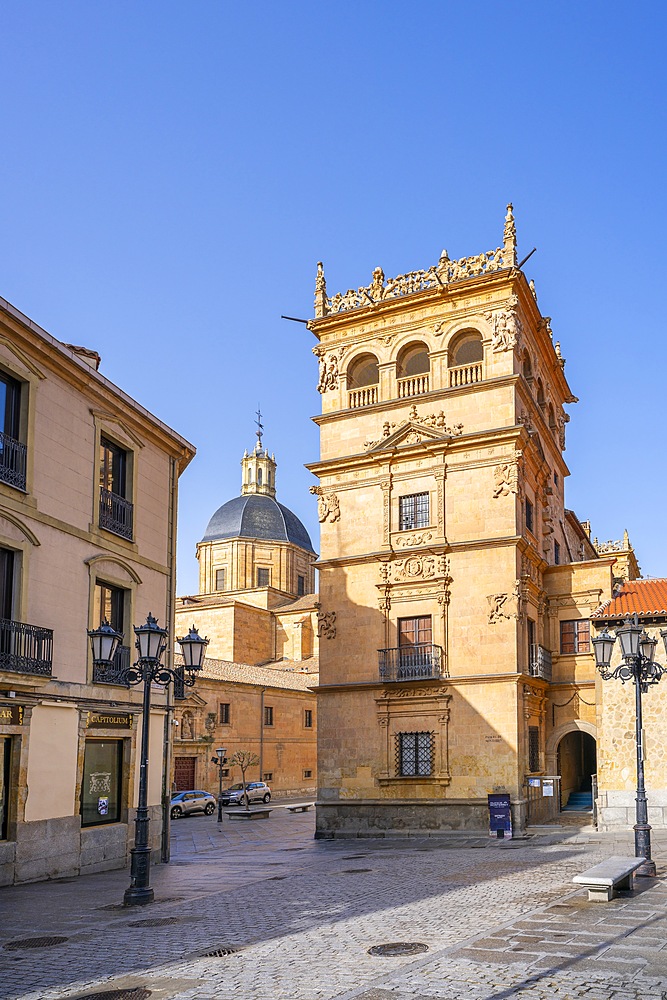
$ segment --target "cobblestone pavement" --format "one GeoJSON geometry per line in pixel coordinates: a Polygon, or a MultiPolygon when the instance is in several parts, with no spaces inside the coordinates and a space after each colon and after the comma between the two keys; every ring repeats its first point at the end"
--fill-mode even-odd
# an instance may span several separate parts
{"type": "MultiPolygon", "coordinates": [[[[123,871],[0,889],[0,1000],[45,1000],[143,988],[156,1000],[417,1000],[489,1000],[563,998],[599,1000],[667,1000],[667,878],[641,879],[636,890],[606,904],[587,902],[586,893],[572,885],[571,878],[609,854],[633,854],[630,836],[608,837],[575,827],[537,831],[529,839],[503,842],[472,836],[391,840],[313,841],[314,816],[276,807],[267,821],[215,823],[215,817],[190,817],[173,825],[172,863],[152,868],[156,902],[148,907],[125,908],[120,904],[129,876],[123,871]],[[429,950],[411,957],[369,956],[371,946],[394,942],[420,942],[429,950]],[[65,939],[37,947],[20,946],[25,940],[46,937],[65,939]]],[[[658,871],[667,871],[667,842],[653,832],[658,871]]]]}

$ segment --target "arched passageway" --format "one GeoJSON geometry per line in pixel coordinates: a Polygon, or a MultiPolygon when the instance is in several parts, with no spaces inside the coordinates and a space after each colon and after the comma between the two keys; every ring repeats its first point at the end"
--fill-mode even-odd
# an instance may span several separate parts
{"type": "Polygon", "coordinates": [[[596,774],[597,764],[596,741],[592,736],[585,732],[579,730],[566,733],[559,742],[557,753],[557,771],[561,778],[561,809],[571,811],[590,811],[593,807],[593,795],[592,780],[596,774]]]}

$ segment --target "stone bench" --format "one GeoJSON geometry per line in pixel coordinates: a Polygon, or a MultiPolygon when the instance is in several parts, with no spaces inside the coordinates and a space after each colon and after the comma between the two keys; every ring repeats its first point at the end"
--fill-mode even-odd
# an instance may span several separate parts
{"type": "Polygon", "coordinates": [[[626,857],[612,856],[581,874],[574,877],[572,881],[588,890],[588,900],[593,901],[608,901],[615,897],[617,889],[632,889],[633,873],[647,860],[642,857],[626,857]]]}
{"type": "Polygon", "coordinates": [[[289,812],[294,813],[301,812],[305,812],[309,811],[313,807],[313,802],[308,804],[296,805],[287,807],[289,812]]]}
{"type": "Polygon", "coordinates": [[[268,819],[272,810],[269,808],[256,808],[248,810],[243,809],[226,811],[226,814],[229,819],[244,819],[249,820],[264,819],[268,819]]]}

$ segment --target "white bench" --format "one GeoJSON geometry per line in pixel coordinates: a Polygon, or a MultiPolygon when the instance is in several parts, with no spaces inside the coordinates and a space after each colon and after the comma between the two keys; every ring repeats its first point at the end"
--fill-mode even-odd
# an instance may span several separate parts
{"type": "Polygon", "coordinates": [[[309,804],[304,804],[292,806],[287,807],[289,811],[293,813],[302,812],[307,812],[313,806],[313,802],[309,804]]]}
{"type": "Polygon", "coordinates": [[[613,856],[581,874],[574,877],[573,882],[587,889],[589,901],[608,901],[615,897],[617,889],[632,889],[633,874],[645,861],[645,857],[625,857],[613,856]]]}

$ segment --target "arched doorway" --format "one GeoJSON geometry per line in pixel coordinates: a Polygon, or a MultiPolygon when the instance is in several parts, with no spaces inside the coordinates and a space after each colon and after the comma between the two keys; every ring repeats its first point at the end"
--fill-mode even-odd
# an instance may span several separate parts
{"type": "Polygon", "coordinates": [[[596,775],[597,763],[596,741],[592,735],[580,730],[567,732],[560,740],[557,749],[557,772],[561,778],[561,809],[569,811],[590,811],[593,807],[593,779],[596,775]]]}

